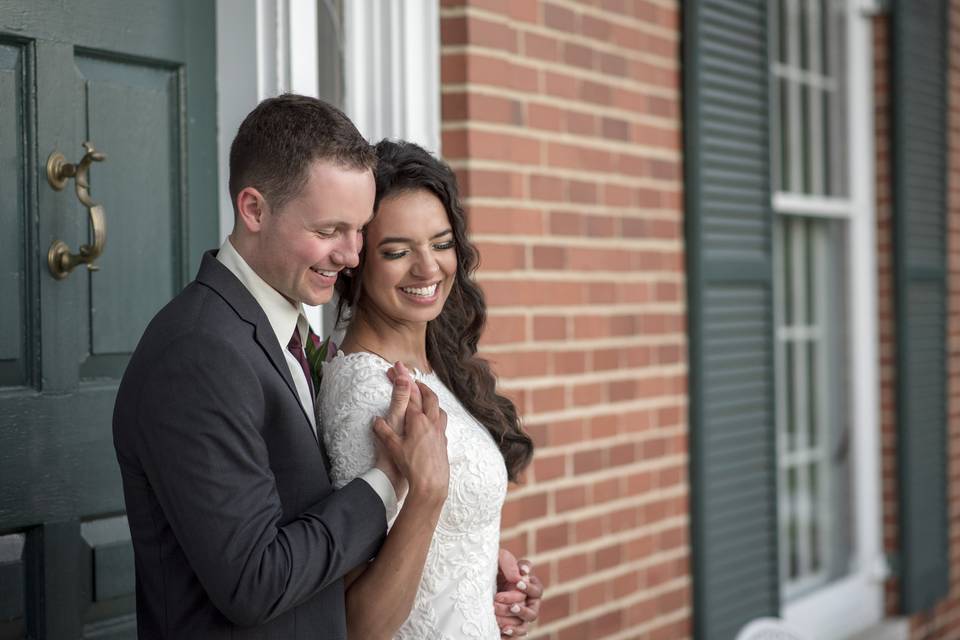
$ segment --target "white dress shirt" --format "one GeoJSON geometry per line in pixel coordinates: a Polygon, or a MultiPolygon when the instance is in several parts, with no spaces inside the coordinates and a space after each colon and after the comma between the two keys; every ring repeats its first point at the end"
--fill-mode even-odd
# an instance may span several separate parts
{"type": "MultiPolygon", "coordinates": [[[[309,384],[300,363],[287,348],[295,327],[300,332],[301,344],[306,344],[309,328],[301,303],[293,304],[267,283],[252,269],[227,238],[222,243],[216,259],[235,275],[262,308],[275,334],[295,385],[298,396],[316,436],[316,418],[313,401],[310,397],[309,384]]],[[[359,476],[369,484],[383,501],[388,519],[397,511],[397,498],[392,484],[384,472],[374,467],[359,476]]]]}

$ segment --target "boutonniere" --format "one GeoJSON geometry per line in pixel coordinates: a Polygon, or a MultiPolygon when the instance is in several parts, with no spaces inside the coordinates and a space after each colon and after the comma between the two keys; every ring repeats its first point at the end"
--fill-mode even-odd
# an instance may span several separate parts
{"type": "Polygon", "coordinates": [[[322,341],[317,335],[310,331],[305,347],[306,356],[309,364],[315,392],[319,394],[320,384],[322,376],[322,367],[323,363],[332,360],[337,352],[337,346],[330,336],[322,341]]]}

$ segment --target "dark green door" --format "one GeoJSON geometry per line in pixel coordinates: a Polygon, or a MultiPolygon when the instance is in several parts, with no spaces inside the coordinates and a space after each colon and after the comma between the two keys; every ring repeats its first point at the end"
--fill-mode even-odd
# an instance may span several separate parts
{"type": "Polygon", "coordinates": [[[217,241],[215,117],[215,32],[213,0],[85,0],[0,0],[0,638],[128,638],[134,636],[133,562],[111,432],[112,409],[119,378],[147,322],[194,274],[201,252],[217,241]],[[80,161],[87,140],[107,157],[89,169],[90,194],[105,210],[106,245],[95,272],[81,266],[60,280],[48,268],[47,252],[54,240],[63,240],[73,252],[92,239],[91,218],[71,183],[58,192],[48,183],[46,165],[51,152],[60,151],[70,163],[80,161]]]}

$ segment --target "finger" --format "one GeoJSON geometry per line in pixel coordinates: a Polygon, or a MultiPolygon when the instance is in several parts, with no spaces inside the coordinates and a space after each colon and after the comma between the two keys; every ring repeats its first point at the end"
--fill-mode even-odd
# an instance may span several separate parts
{"type": "Polygon", "coordinates": [[[497,603],[495,606],[495,615],[499,617],[516,619],[515,625],[524,622],[534,621],[537,617],[537,613],[528,607],[518,603],[510,605],[497,603]]]}
{"type": "Polygon", "coordinates": [[[544,589],[542,582],[537,576],[531,574],[525,578],[526,588],[524,591],[527,595],[528,599],[538,600],[542,597],[544,589]]]}
{"type": "Polygon", "coordinates": [[[382,418],[377,417],[374,422],[373,427],[374,432],[378,439],[387,451],[392,460],[396,460],[400,458],[401,441],[395,430],[382,418]]]}
{"type": "Polygon", "coordinates": [[[529,628],[526,624],[521,624],[519,625],[512,625],[501,627],[501,638],[513,638],[526,636],[529,628]]]}
{"type": "Polygon", "coordinates": [[[439,423],[440,408],[438,399],[434,392],[429,387],[422,383],[417,382],[422,398],[422,411],[432,423],[437,424],[439,423]]]}
{"type": "Polygon", "coordinates": [[[504,591],[500,592],[495,595],[495,603],[500,603],[508,605],[512,605],[518,603],[524,603],[527,598],[524,592],[516,590],[511,590],[509,591],[504,591]]]}
{"type": "Polygon", "coordinates": [[[385,419],[388,425],[395,430],[398,430],[403,421],[403,417],[410,402],[412,385],[409,379],[401,375],[395,377],[393,389],[390,402],[385,419]]]}
{"type": "Polygon", "coordinates": [[[532,561],[525,558],[517,560],[519,571],[526,576],[532,574],[533,565],[532,561]]]}
{"type": "Polygon", "coordinates": [[[508,549],[500,548],[498,558],[498,568],[505,582],[514,584],[521,579],[521,572],[516,558],[508,549]]]}
{"type": "Polygon", "coordinates": [[[447,426],[448,416],[446,412],[441,408],[439,418],[439,422],[436,424],[441,432],[445,433],[447,426]]]}

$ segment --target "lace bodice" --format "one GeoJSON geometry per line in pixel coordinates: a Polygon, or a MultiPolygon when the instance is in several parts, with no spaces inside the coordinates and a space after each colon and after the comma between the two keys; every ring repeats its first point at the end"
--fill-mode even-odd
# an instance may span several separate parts
{"type": "MultiPolygon", "coordinates": [[[[436,375],[414,372],[414,378],[431,387],[448,417],[447,430],[450,482],[448,495],[429,549],[422,577],[410,615],[394,638],[405,640],[448,640],[471,639],[496,640],[500,637],[493,610],[499,543],[500,513],[506,495],[507,475],[502,456],[488,431],[473,418],[436,375]]],[[[318,396],[319,424],[331,463],[331,477],[337,489],[375,465],[373,419],[386,413],[393,388],[385,373],[392,365],[376,355],[364,352],[345,355],[341,352],[325,366],[318,396]]]]}

